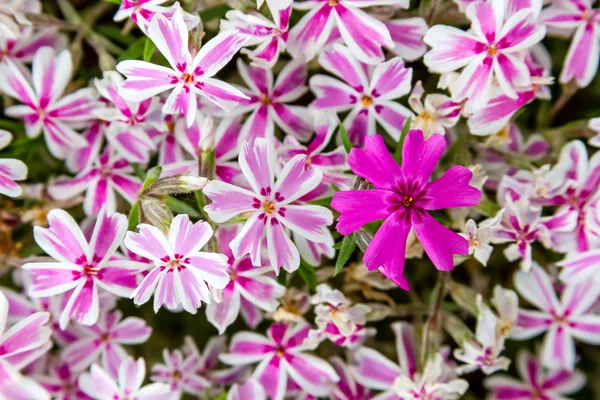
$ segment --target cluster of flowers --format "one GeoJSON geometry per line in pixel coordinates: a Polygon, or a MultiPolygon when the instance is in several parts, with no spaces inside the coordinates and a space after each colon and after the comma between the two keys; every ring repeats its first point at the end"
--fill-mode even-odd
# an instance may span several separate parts
{"type": "MultiPolygon", "coordinates": [[[[0,273],[10,277],[0,289],[0,400],[175,400],[187,395],[208,399],[450,400],[487,394],[493,399],[564,399],[586,387],[586,374],[577,367],[587,357],[585,345],[600,345],[600,289],[596,277],[600,268],[600,151],[589,157],[587,149],[600,146],[600,118],[548,128],[569,99],[596,77],[600,55],[600,12],[587,0],[433,0],[412,8],[407,0],[267,0],[231,2],[136,0],[93,2],[82,12],[63,0],[46,9],[39,0],[0,0],[0,90],[4,106],[0,132],[0,273]],[[154,315],[162,308],[177,322],[203,310],[208,322],[199,336],[178,327],[180,349],[173,350],[152,335],[165,328],[154,315]],[[550,35],[571,39],[559,77],[560,97],[552,103],[552,57],[541,42],[550,35]],[[98,75],[83,72],[88,53],[99,61],[98,75]],[[124,27],[95,23],[111,12],[124,27]],[[386,339],[393,334],[398,362],[391,361],[386,339]],[[223,11],[217,25],[198,16],[223,11]],[[125,52],[108,38],[124,43],[133,36],[131,47],[125,52]],[[534,118],[529,110],[537,110],[537,134],[528,132],[534,118]],[[250,331],[237,329],[239,314],[250,331]],[[152,350],[164,348],[161,363],[152,350]],[[512,363],[520,379],[507,373],[512,363]],[[147,384],[146,361],[152,363],[147,384]],[[487,377],[471,379],[476,370],[487,377]]],[[[194,326],[203,324],[202,316],[193,316],[194,326]]]]}

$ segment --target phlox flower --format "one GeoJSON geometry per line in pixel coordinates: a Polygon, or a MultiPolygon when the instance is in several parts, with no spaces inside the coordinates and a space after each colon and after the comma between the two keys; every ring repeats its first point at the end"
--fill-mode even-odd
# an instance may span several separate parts
{"type": "Polygon", "coordinates": [[[600,266],[600,249],[592,249],[592,250],[581,252],[570,252],[565,259],[556,265],[562,267],[559,277],[560,277],[561,281],[571,284],[575,284],[587,282],[592,280],[596,280],[600,277],[598,273],[600,266]]]}
{"type": "Polygon", "coordinates": [[[35,54],[41,47],[50,47],[58,51],[62,50],[66,47],[67,43],[66,37],[58,32],[54,29],[45,29],[35,30],[31,27],[21,27],[18,36],[14,38],[10,38],[0,34],[0,63],[8,59],[16,63],[28,63],[32,61],[35,54]]]}
{"type": "Polygon", "coordinates": [[[209,303],[213,300],[207,284],[221,290],[229,283],[230,279],[227,270],[227,257],[222,254],[203,252],[199,250],[205,246],[213,235],[213,230],[207,222],[201,221],[193,224],[187,215],[181,213],[172,220],[168,234],[163,233],[157,228],[148,224],[142,224],[138,226],[139,232],[128,232],[125,241],[125,246],[133,252],[154,262],[155,266],[131,295],[135,304],[142,304],[147,302],[154,293],[154,311],[158,312],[159,308],[164,305],[169,309],[173,310],[181,306],[188,312],[195,314],[202,301],[209,303]]]}
{"type": "Polygon", "coordinates": [[[266,400],[266,395],[265,391],[260,383],[253,379],[248,379],[242,384],[234,384],[231,388],[228,394],[227,400],[266,400]]]}
{"type": "Polygon", "coordinates": [[[266,68],[271,68],[277,63],[280,53],[285,50],[288,38],[288,30],[292,7],[289,7],[278,10],[271,9],[273,20],[272,22],[259,13],[245,14],[238,10],[227,11],[226,20],[221,20],[221,25],[220,27],[222,31],[234,29],[242,36],[247,39],[245,46],[257,46],[254,50],[242,49],[241,52],[248,55],[254,65],[266,68]]]}
{"type": "Polygon", "coordinates": [[[521,380],[515,378],[510,376],[500,374],[484,379],[484,386],[491,391],[489,400],[520,399],[527,399],[536,398],[552,400],[566,399],[565,395],[569,395],[577,392],[586,384],[586,376],[579,370],[572,371],[561,369],[553,371],[549,371],[543,368],[538,358],[525,350],[520,350],[517,355],[516,362],[517,370],[521,380]]]}
{"type": "Polygon", "coordinates": [[[61,359],[73,369],[79,371],[86,369],[93,363],[100,359],[103,368],[112,375],[116,376],[120,365],[127,357],[127,353],[123,345],[130,345],[146,343],[151,334],[152,330],[142,318],[134,317],[123,318],[121,311],[103,311],[96,324],[89,327],[79,326],[80,338],[64,348],[61,359]]]}
{"type": "MultiPolygon", "coordinates": [[[[293,0],[266,0],[267,5],[272,12],[276,10],[280,10],[285,9],[291,6],[293,2],[293,0]]],[[[260,8],[265,2],[265,0],[257,0],[257,8],[260,8]]]]}
{"type": "Polygon", "coordinates": [[[122,361],[116,375],[112,375],[107,371],[100,367],[96,364],[92,365],[90,372],[83,373],[79,378],[78,382],[80,387],[84,393],[96,400],[128,400],[132,399],[141,400],[170,400],[174,397],[174,393],[169,386],[163,383],[153,383],[142,387],[146,372],[144,359],[139,358],[136,362],[131,356],[122,361]],[[114,377],[117,377],[116,382],[114,377]]]}
{"type": "Polygon", "coordinates": [[[21,25],[29,24],[29,22],[25,17],[24,13],[40,14],[42,10],[42,3],[38,0],[3,0],[0,4],[0,35],[12,39],[19,37],[21,25]]]}
{"type": "Polygon", "coordinates": [[[293,384],[297,385],[306,392],[315,396],[325,396],[329,394],[331,384],[339,380],[335,370],[325,361],[315,356],[306,353],[307,348],[302,344],[311,327],[305,322],[300,322],[296,324],[275,323],[271,325],[267,331],[267,337],[253,332],[241,332],[234,335],[231,342],[229,352],[220,356],[222,361],[231,365],[249,365],[259,363],[252,374],[252,378],[258,380],[272,400],[283,400],[289,387],[293,384]]]}
{"type": "MultiPolygon", "coordinates": [[[[87,216],[97,216],[104,206],[108,212],[114,212],[117,207],[116,192],[130,204],[134,204],[137,199],[137,194],[141,187],[141,183],[137,177],[131,175],[133,168],[126,160],[117,156],[110,148],[106,148],[102,154],[96,157],[91,165],[80,172],[73,178],[61,177],[48,187],[49,194],[56,200],[65,200],[70,199],[85,191],[86,193],[83,207],[87,216]]],[[[96,137],[95,140],[101,140],[101,137],[96,137]]],[[[95,146],[94,142],[89,146],[95,146]]]]}
{"type": "Polygon", "coordinates": [[[598,134],[588,140],[588,144],[595,147],[600,147],[600,118],[593,118],[589,120],[588,127],[598,134]]]}
{"type": "Polygon", "coordinates": [[[561,1],[553,2],[550,7],[543,10],[540,16],[541,22],[548,26],[550,33],[558,32],[563,36],[565,32],[573,36],[564,62],[559,81],[564,84],[574,80],[579,88],[588,86],[598,71],[598,61],[600,57],[600,10],[592,8],[592,2],[588,0],[575,0],[573,1],[561,1]]]}
{"type": "Polygon", "coordinates": [[[534,265],[531,271],[527,273],[520,271],[516,273],[514,280],[515,286],[520,295],[540,310],[520,309],[517,329],[510,335],[512,339],[523,340],[535,337],[546,332],[542,347],[540,360],[544,366],[554,371],[564,369],[573,371],[576,361],[575,339],[588,343],[596,345],[600,344],[600,316],[591,313],[590,309],[597,300],[600,293],[600,289],[594,281],[588,281],[584,283],[565,286],[561,293],[560,301],[557,296],[551,279],[546,272],[538,265],[534,265]]]}
{"type": "Polygon", "coordinates": [[[497,284],[494,288],[493,295],[491,301],[497,313],[496,316],[497,317],[496,332],[497,336],[505,338],[511,335],[518,323],[519,305],[518,297],[517,293],[512,290],[506,289],[497,284]]]}
{"type": "Polygon", "coordinates": [[[184,393],[200,396],[204,394],[206,389],[211,386],[210,382],[198,374],[197,370],[201,361],[200,358],[192,354],[184,356],[180,350],[175,350],[171,352],[164,348],[163,353],[164,364],[153,364],[152,369],[151,381],[156,382],[161,382],[169,385],[173,392],[177,392],[180,396],[184,393]]]}
{"type": "Polygon", "coordinates": [[[445,148],[446,141],[442,135],[434,135],[425,141],[421,130],[412,130],[407,133],[402,151],[402,166],[398,165],[386,148],[381,135],[367,136],[365,150],[353,148],[349,156],[349,164],[355,174],[369,181],[376,190],[339,191],[334,195],[331,206],[340,213],[336,229],[344,236],[354,232],[367,223],[381,219],[386,219],[368,246],[363,257],[368,270],[380,269],[383,274],[405,290],[409,289],[409,282],[403,275],[408,232],[413,229],[422,246],[436,268],[445,271],[453,269],[453,254],[467,255],[469,247],[466,239],[442,225],[427,212],[446,208],[471,206],[480,202],[481,192],[468,184],[473,174],[467,167],[453,166],[439,179],[429,183],[430,177],[445,148]]]}
{"type": "Polygon", "coordinates": [[[201,95],[226,111],[231,111],[245,96],[237,89],[227,83],[212,77],[225,66],[244,44],[246,40],[234,31],[223,32],[203,45],[193,59],[188,47],[188,30],[180,12],[176,12],[170,20],[161,14],[155,15],[149,25],[148,35],[161,53],[168,60],[170,68],[143,61],[131,60],[122,61],[117,66],[117,70],[128,78],[119,93],[127,100],[140,102],[167,90],[173,89],[162,108],[165,114],[184,114],[188,125],[192,125],[198,109],[197,95],[201,95]]]}
{"type": "Polygon", "coordinates": [[[26,264],[22,267],[32,275],[32,283],[28,289],[29,297],[49,297],[73,290],[60,317],[60,326],[63,330],[72,318],[84,325],[92,325],[97,322],[99,313],[99,288],[110,292],[118,296],[128,297],[136,286],[136,275],[140,269],[140,264],[133,261],[114,259],[114,254],[123,240],[127,227],[127,218],[122,214],[108,212],[104,207],[98,215],[92,236],[89,242],[71,215],[64,210],[54,209],[48,215],[48,228],[34,226],[34,237],[37,244],[57,262],[34,262],[26,264]]]}
{"type": "Polygon", "coordinates": [[[414,61],[423,56],[427,52],[427,47],[423,41],[423,38],[429,28],[425,20],[420,17],[414,17],[410,18],[405,18],[383,21],[389,32],[395,47],[390,50],[407,62],[414,61]]]}
{"type": "Polygon", "coordinates": [[[158,14],[170,19],[177,13],[181,14],[183,21],[188,29],[193,29],[200,21],[199,16],[188,13],[183,10],[178,1],[170,6],[161,6],[168,0],[122,0],[121,4],[114,17],[114,21],[122,21],[130,17],[137,25],[144,34],[148,35],[148,28],[153,17],[158,14]]]}
{"type": "Polygon", "coordinates": [[[106,136],[112,148],[122,157],[131,162],[146,164],[149,160],[150,153],[154,148],[154,144],[150,138],[150,130],[160,123],[160,113],[157,109],[158,103],[158,98],[150,98],[140,102],[128,102],[118,93],[124,82],[123,78],[115,71],[104,72],[103,79],[94,79],[95,86],[102,97],[115,106],[94,110],[94,115],[99,119],[110,123],[106,131],[106,136]]]}
{"type": "Polygon", "coordinates": [[[91,400],[92,398],[84,393],[79,387],[77,380],[81,371],[75,370],[67,363],[61,362],[55,359],[51,359],[48,366],[48,371],[46,375],[36,374],[33,375],[33,379],[49,392],[53,399],[68,400],[91,400]]]}
{"type": "Polygon", "coordinates": [[[243,316],[249,327],[255,328],[262,319],[262,314],[260,310],[271,312],[275,311],[279,304],[278,299],[284,295],[286,289],[274,279],[272,268],[268,266],[264,267],[254,267],[248,255],[236,260],[228,244],[238,235],[239,227],[235,226],[221,226],[217,231],[216,236],[221,250],[228,258],[229,267],[228,272],[231,280],[225,288],[217,296],[222,301],[209,304],[206,311],[207,318],[219,331],[219,335],[223,333],[228,326],[235,321],[241,311],[243,316]]]}
{"type": "Polygon", "coordinates": [[[330,362],[340,379],[336,384],[330,397],[334,400],[366,400],[370,399],[374,396],[369,389],[357,382],[353,375],[349,366],[345,364],[343,360],[338,357],[333,357],[330,362]]]}
{"type": "Polygon", "coordinates": [[[464,233],[459,234],[469,241],[469,255],[471,255],[484,266],[486,266],[494,247],[489,244],[493,240],[495,230],[499,228],[504,211],[502,210],[494,217],[483,221],[478,225],[474,220],[470,219],[465,223],[464,233]]]}
{"type": "Polygon", "coordinates": [[[536,24],[535,19],[539,13],[540,3],[538,7],[522,9],[512,14],[504,21],[506,3],[502,0],[492,0],[484,2],[475,2],[467,7],[466,14],[471,22],[471,31],[466,32],[454,27],[443,25],[432,26],[423,39],[432,49],[424,57],[425,64],[434,72],[445,73],[466,67],[451,88],[453,101],[459,102],[468,98],[476,106],[480,108],[489,102],[493,77],[497,80],[503,92],[510,98],[517,98],[516,87],[530,85],[530,74],[524,61],[522,52],[542,40],[546,32],[545,27],[536,24]]]}
{"type": "Polygon", "coordinates": [[[332,212],[325,207],[305,204],[294,204],[298,199],[318,186],[322,179],[322,173],[315,169],[305,169],[306,156],[298,155],[284,165],[275,184],[276,161],[273,142],[259,137],[251,144],[245,141],[238,161],[243,174],[252,190],[243,189],[224,182],[212,181],[203,189],[204,194],[213,202],[204,208],[211,219],[220,224],[240,214],[249,213],[250,215],[239,234],[230,243],[230,247],[235,258],[240,258],[249,253],[253,265],[262,266],[261,255],[264,235],[266,236],[268,256],[272,267],[277,273],[281,267],[290,272],[299,268],[300,260],[298,250],[287,235],[286,228],[314,242],[321,243],[327,241],[328,237],[323,232],[323,228],[331,224],[333,220],[332,212]]]}
{"type": "Polygon", "coordinates": [[[453,102],[448,96],[440,94],[430,94],[425,97],[424,104],[421,99],[424,93],[421,81],[418,81],[412,91],[408,100],[411,107],[417,115],[411,124],[411,128],[422,130],[425,138],[429,138],[433,134],[445,134],[446,128],[450,128],[456,125],[460,117],[462,108],[461,104],[453,102]]]}
{"type": "MultiPolygon", "coordinates": [[[[0,158],[0,194],[12,197],[16,197],[22,194],[23,190],[19,184],[14,181],[26,180],[28,171],[27,165],[20,160],[16,159],[0,158]]],[[[6,148],[12,140],[12,135],[10,132],[0,129],[0,150],[6,148]]]]}
{"type": "Polygon", "coordinates": [[[57,55],[52,47],[41,47],[35,54],[33,58],[31,75],[10,60],[6,60],[0,64],[0,74],[3,78],[0,82],[0,89],[6,94],[22,102],[24,104],[8,107],[4,111],[7,116],[23,119],[28,137],[35,138],[43,131],[47,146],[52,155],[63,160],[71,150],[84,148],[88,142],[73,129],[85,125],[90,121],[94,109],[98,108],[99,104],[96,100],[96,95],[93,89],[85,88],[64,96],[63,95],[72,73],[73,66],[70,51],[64,50],[57,55]]]}
{"type": "Polygon", "coordinates": [[[301,98],[308,90],[305,84],[307,77],[307,64],[300,61],[291,61],[282,69],[274,83],[272,70],[247,65],[240,59],[237,64],[238,71],[249,89],[240,89],[247,97],[235,111],[237,113],[253,112],[242,125],[241,140],[251,142],[257,138],[265,138],[273,140],[275,124],[288,135],[292,135],[302,140],[307,140],[313,128],[310,122],[310,115],[306,107],[287,104],[301,98]]]}
{"type": "Polygon", "coordinates": [[[372,68],[368,68],[360,63],[351,53],[347,47],[335,44],[332,49],[322,52],[319,58],[319,62],[326,70],[339,77],[343,81],[324,75],[316,75],[310,78],[310,87],[316,97],[311,106],[317,109],[332,110],[339,112],[350,111],[343,123],[350,140],[355,146],[363,147],[366,136],[374,134],[376,130],[376,122],[382,125],[387,132],[396,140],[398,140],[406,119],[413,114],[406,108],[393,100],[409,93],[412,76],[412,69],[404,67],[404,63],[400,57],[395,57],[372,68]]]}
{"type": "Polygon", "coordinates": [[[0,399],[21,400],[49,400],[51,395],[40,385],[32,379],[22,375],[14,368],[10,365],[1,361],[0,362],[0,399]]]}
{"type": "Polygon", "coordinates": [[[308,0],[294,4],[294,8],[304,10],[310,10],[290,31],[288,50],[295,58],[303,56],[310,60],[320,51],[336,27],[344,41],[356,58],[368,64],[378,64],[384,60],[383,46],[394,49],[394,43],[385,24],[360,9],[364,7],[383,5],[400,5],[408,9],[408,2],[403,0],[370,0],[364,1],[342,0],[308,0]]]}

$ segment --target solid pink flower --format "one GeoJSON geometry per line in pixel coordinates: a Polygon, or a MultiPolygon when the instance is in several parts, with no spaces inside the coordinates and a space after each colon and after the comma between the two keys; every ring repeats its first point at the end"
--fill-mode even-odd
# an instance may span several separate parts
{"type": "Polygon", "coordinates": [[[315,356],[306,353],[307,348],[303,344],[304,340],[308,335],[311,326],[304,322],[300,322],[294,325],[282,323],[275,323],[270,326],[267,332],[267,337],[253,332],[241,332],[234,335],[231,342],[229,352],[220,356],[222,361],[231,365],[249,365],[258,363],[251,377],[258,380],[272,400],[283,400],[292,382],[306,392],[315,396],[325,396],[329,394],[331,384],[340,380],[333,367],[325,361],[315,356]]]}
{"type": "Polygon", "coordinates": [[[317,109],[333,110],[338,113],[350,111],[343,123],[351,142],[358,147],[363,147],[366,136],[375,134],[377,121],[395,140],[398,140],[405,122],[412,112],[394,100],[409,93],[412,79],[412,69],[405,67],[403,60],[399,57],[395,57],[372,68],[360,63],[351,53],[347,47],[335,43],[332,49],[323,52],[319,58],[319,62],[326,70],[339,77],[343,81],[324,75],[316,75],[310,78],[310,86],[316,97],[311,106],[317,109]]]}
{"type": "Polygon", "coordinates": [[[154,262],[155,266],[131,295],[135,304],[145,304],[154,293],[154,311],[158,312],[159,308],[164,305],[170,310],[174,310],[181,306],[188,312],[195,314],[203,301],[210,304],[213,300],[208,285],[218,289],[223,289],[231,281],[227,272],[227,256],[216,253],[201,252],[200,249],[205,246],[213,235],[213,230],[207,222],[201,221],[193,224],[187,215],[181,213],[172,220],[168,234],[163,233],[157,228],[148,224],[139,224],[139,232],[126,232],[125,245],[129,250],[154,262]]]}
{"type": "Polygon", "coordinates": [[[251,144],[245,141],[239,159],[240,167],[252,191],[223,182],[211,181],[202,191],[213,202],[204,208],[211,219],[218,223],[226,222],[238,214],[251,213],[239,234],[229,244],[235,258],[240,258],[249,253],[253,265],[262,266],[261,253],[263,246],[263,238],[266,234],[267,250],[271,265],[278,274],[281,267],[290,272],[299,268],[300,260],[298,249],[289,238],[286,228],[314,242],[321,243],[327,241],[327,235],[323,233],[323,228],[330,225],[334,219],[330,210],[322,206],[302,204],[294,204],[298,199],[318,186],[322,179],[322,173],[315,169],[305,169],[306,156],[298,155],[284,165],[275,184],[274,178],[277,167],[273,142],[259,137],[251,144]]]}
{"type": "Polygon", "coordinates": [[[48,228],[34,226],[34,237],[37,244],[57,262],[34,262],[26,264],[22,267],[32,275],[33,281],[27,292],[31,297],[51,297],[73,289],[60,317],[60,327],[64,329],[72,318],[85,325],[92,325],[97,322],[99,314],[99,288],[122,297],[128,297],[136,286],[136,275],[141,268],[140,263],[112,258],[123,240],[127,227],[127,218],[122,214],[110,213],[104,207],[99,214],[89,243],[72,216],[63,210],[55,209],[48,214],[48,228]]]}
{"type": "Polygon", "coordinates": [[[188,48],[188,31],[180,12],[176,12],[171,20],[160,14],[154,15],[148,29],[148,35],[169,63],[170,68],[143,61],[133,60],[122,61],[117,66],[117,70],[128,78],[120,92],[123,97],[131,101],[142,101],[173,88],[163,107],[163,112],[167,114],[184,114],[188,125],[191,126],[198,110],[197,95],[203,96],[227,112],[231,111],[238,103],[246,98],[244,94],[229,84],[212,77],[225,66],[244,44],[246,40],[234,30],[223,32],[203,45],[193,59],[188,48]]]}
{"type": "MultiPolygon", "coordinates": [[[[5,195],[11,197],[16,197],[22,194],[22,189],[20,185],[15,182],[26,179],[28,171],[27,165],[20,160],[16,159],[0,158],[0,195],[5,195]]],[[[0,129],[0,150],[6,148],[12,140],[12,135],[10,132],[0,129]]]]}
{"type": "Polygon", "coordinates": [[[362,1],[346,0],[308,0],[294,4],[295,9],[310,10],[291,30],[288,45],[289,52],[296,58],[303,56],[310,60],[319,53],[336,27],[341,37],[354,55],[363,62],[370,64],[378,64],[385,60],[382,46],[394,49],[394,43],[385,24],[360,9],[366,7],[388,5],[400,5],[408,9],[408,1],[402,0],[366,0],[362,1]]]}
{"type": "Polygon", "coordinates": [[[430,28],[423,40],[432,48],[424,57],[425,65],[435,72],[445,73],[466,67],[452,87],[453,100],[459,102],[468,98],[475,107],[482,107],[489,102],[493,77],[497,80],[502,91],[510,98],[517,98],[516,88],[530,85],[530,75],[522,56],[522,51],[529,48],[542,40],[546,32],[545,27],[536,24],[535,19],[539,13],[539,8],[530,8],[522,9],[512,14],[506,11],[506,3],[502,0],[474,2],[467,7],[466,14],[471,21],[471,30],[466,32],[454,27],[443,25],[436,25],[430,28]],[[510,17],[504,20],[505,14],[510,17]]]}
{"type": "Polygon", "coordinates": [[[10,60],[6,60],[0,64],[0,74],[3,78],[0,82],[0,89],[6,94],[24,103],[4,109],[6,116],[23,119],[25,125],[27,136],[33,138],[38,137],[43,130],[47,146],[52,155],[63,160],[71,150],[84,148],[88,142],[73,129],[89,123],[92,118],[92,111],[99,107],[94,90],[90,88],[81,89],[73,93],[63,96],[71,75],[73,66],[70,52],[65,50],[57,55],[52,47],[43,47],[38,50],[33,59],[31,78],[20,67],[10,60]]]}
{"type": "Polygon", "coordinates": [[[77,327],[81,335],[79,339],[65,347],[62,354],[62,360],[67,363],[72,369],[80,371],[86,369],[93,363],[100,359],[103,368],[115,377],[118,372],[118,368],[127,357],[127,352],[123,346],[146,343],[153,330],[139,317],[128,317],[123,320],[121,311],[103,311],[96,324],[88,327],[82,326],[77,327]]]}
{"type": "Polygon", "coordinates": [[[199,16],[188,13],[183,10],[177,1],[169,7],[160,5],[165,3],[169,0],[122,0],[121,4],[114,17],[114,21],[122,21],[130,17],[138,26],[143,33],[148,35],[148,28],[153,17],[158,14],[170,19],[177,13],[180,13],[187,28],[191,29],[198,25],[200,21],[199,16]]]}
{"type": "Polygon", "coordinates": [[[404,274],[406,243],[409,232],[412,228],[427,254],[436,268],[445,271],[453,269],[453,254],[468,255],[469,246],[466,239],[442,225],[429,214],[428,210],[472,206],[480,202],[481,192],[468,184],[473,174],[467,167],[453,166],[439,179],[429,182],[430,177],[446,146],[444,136],[436,134],[425,141],[421,130],[410,130],[406,136],[402,151],[402,166],[398,165],[386,148],[381,135],[367,136],[365,150],[353,148],[349,156],[349,164],[355,174],[371,182],[377,190],[340,191],[334,195],[331,206],[341,214],[338,219],[337,230],[344,236],[356,231],[362,226],[375,220],[386,219],[365,251],[364,260],[369,271],[377,269],[403,289],[408,290],[410,285],[404,274]]]}
{"type": "Polygon", "coordinates": [[[534,265],[531,271],[527,273],[520,271],[516,273],[514,280],[516,289],[523,298],[540,310],[520,309],[517,326],[511,335],[512,339],[523,340],[535,337],[545,332],[541,353],[541,361],[544,366],[552,370],[566,369],[572,371],[575,366],[576,360],[575,339],[588,343],[596,345],[600,344],[600,316],[590,311],[600,295],[600,289],[594,281],[587,281],[583,283],[566,285],[562,291],[560,301],[556,294],[552,279],[540,266],[534,265]]]}

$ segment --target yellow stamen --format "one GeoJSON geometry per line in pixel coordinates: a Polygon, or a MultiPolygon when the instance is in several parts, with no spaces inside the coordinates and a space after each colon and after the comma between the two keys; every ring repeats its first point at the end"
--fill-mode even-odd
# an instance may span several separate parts
{"type": "Polygon", "coordinates": [[[413,203],[414,202],[414,198],[413,197],[408,195],[404,195],[402,200],[402,204],[406,207],[410,207],[413,203]]]}
{"type": "Polygon", "coordinates": [[[266,200],[268,201],[263,202],[262,206],[264,211],[269,214],[272,214],[275,210],[275,206],[273,203],[273,202],[266,200]]]}
{"type": "Polygon", "coordinates": [[[362,104],[365,108],[373,103],[373,101],[372,97],[364,95],[362,99],[362,104]]]}

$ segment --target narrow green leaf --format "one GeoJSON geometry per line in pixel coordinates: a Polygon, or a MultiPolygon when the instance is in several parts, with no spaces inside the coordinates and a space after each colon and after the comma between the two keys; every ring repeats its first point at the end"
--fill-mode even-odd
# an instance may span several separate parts
{"type": "Polygon", "coordinates": [[[162,172],[162,168],[161,166],[157,166],[148,171],[148,172],[142,186],[141,193],[143,193],[153,184],[158,180],[162,172]]]}
{"type": "Polygon", "coordinates": [[[103,0],[103,1],[111,3],[118,5],[121,5],[121,0],[103,0]]]}
{"type": "Polygon", "coordinates": [[[336,243],[331,247],[336,250],[340,250],[343,244],[343,238],[342,241],[340,241],[336,243]]]}
{"type": "Polygon", "coordinates": [[[412,117],[409,117],[405,123],[395,151],[394,154],[394,158],[399,165],[401,165],[402,159],[402,150],[405,139],[407,134],[410,129],[412,120],[412,117]]]}
{"type": "Polygon", "coordinates": [[[337,275],[347,263],[354,251],[356,247],[356,240],[355,233],[351,233],[350,235],[344,237],[337,260],[335,266],[335,271],[334,275],[337,275]]]}
{"type": "Polygon", "coordinates": [[[445,213],[441,211],[435,210],[430,210],[429,212],[436,220],[444,225],[449,225],[453,223],[453,222],[452,218],[445,213]]]}
{"type": "Polygon", "coordinates": [[[146,40],[146,38],[142,37],[137,40],[131,44],[128,48],[123,51],[117,59],[118,62],[125,60],[135,59],[139,59],[143,57],[146,40]]]}
{"type": "Polygon", "coordinates": [[[340,122],[339,129],[343,145],[347,153],[349,153],[352,148],[352,144],[348,137],[347,132],[343,125],[340,122]]]}
{"type": "Polygon", "coordinates": [[[309,201],[308,204],[315,205],[325,206],[329,206],[332,200],[332,197],[328,197],[320,199],[317,200],[309,201]]]}
{"type": "Polygon", "coordinates": [[[140,222],[140,214],[139,201],[136,201],[132,207],[130,211],[128,222],[128,230],[130,231],[134,231],[138,228],[137,227],[140,222]]]}
{"type": "Polygon", "coordinates": [[[193,218],[200,218],[201,214],[196,210],[196,208],[177,198],[172,196],[166,196],[164,200],[167,206],[174,212],[178,214],[186,214],[193,218]]]}
{"type": "Polygon", "coordinates": [[[226,400],[228,395],[228,394],[229,393],[225,392],[217,396],[212,399],[213,400],[226,400]]]}
{"type": "Polygon", "coordinates": [[[279,275],[277,276],[277,280],[279,284],[283,286],[288,286],[286,285],[287,281],[287,271],[286,271],[282,269],[279,271],[279,275]]]}
{"type": "Polygon", "coordinates": [[[495,217],[498,212],[499,210],[500,212],[500,206],[498,205],[494,202],[488,199],[483,199],[480,203],[474,206],[474,209],[479,212],[485,216],[489,218],[495,217]]]}
{"type": "Polygon", "coordinates": [[[302,260],[301,259],[298,272],[302,278],[313,292],[315,290],[318,283],[315,275],[314,268],[302,260]]]}
{"type": "Polygon", "coordinates": [[[150,38],[146,37],[144,48],[143,56],[143,60],[148,62],[149,61],[150,61],[155,52],[156,48],[156,47],[150,38]]]}
{"type": "Polygon", "coordinates": [[[232,9],[229,5],[225,4],[221,4],[216,6],[209,8],[201,12],[200,15],[201,20],[205,23],[215,19],[219,19],[224,17],[226,13],[232,9]]]}

